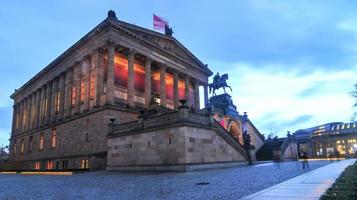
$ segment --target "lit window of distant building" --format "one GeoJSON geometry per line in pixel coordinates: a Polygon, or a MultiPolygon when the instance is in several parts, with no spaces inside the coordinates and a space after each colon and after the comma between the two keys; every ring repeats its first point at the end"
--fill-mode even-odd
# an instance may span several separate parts
{"type": "Polygon", "coordinates": [[[21,139],[20,148],[20,153],[24,153],[24,139],[21,139]]]}
{"type": "Polygon", "coordinates": [[[52,170],[53,168],[53,161],[47,161],[47,165],[46,169],[48,170],[52,170]]]}
{"type": "Polygon", "coordinates": [[[56,104],[56,112],[59,112],[60,108],[60,104],[61,92],[59,91],[57,91],[56,100],[55,104],[56,102],[55,106],[56,104]]]}
{"type": "Polygon", "coordinates": [[[54,129],[56,128],[52,129],[51,134],[51,148],[55,148],[56,146],[56,141],[57,143],[56,138],[57,140],[56,135],[56,129],[54,129]]]}
{"type": "Polygon", "coordinates": [[[31,152],[32,152],[33,146],[33,136],[30,136],[29,139],[29,146],[28,151],[31,152]]]}
{"type": "Polygon", "coordinates": [[[44,148],[44,137],[43,133],[40,134],[39,143],[39,150],[43,150],[44,148]]]}
{"type": "Polygon", "coordinates": [[[76,88],[74,85],[72,88],[72,92],[71,105],[74,106],[75,105],[76,97],[76,88]]]}
{"type": "Polygon", "coordinates": [[[87,159],[84,159],[80,160],[80,168],[83,169],[88,169],[89,167],[89,160],[87,159]]]}
{"type": "Polygon", "coordinates": [[[40,162],[36,162],[35,165],[35,170],[40,170],[40,162]]]}

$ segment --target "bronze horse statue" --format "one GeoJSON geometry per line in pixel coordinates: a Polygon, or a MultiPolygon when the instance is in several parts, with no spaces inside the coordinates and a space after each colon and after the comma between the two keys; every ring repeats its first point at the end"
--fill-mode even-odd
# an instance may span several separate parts
{"type": "Polygon", "coordinates": [[[211,83],[207,86],[209,86],[209,90],[210,94],[212,91],[213,95],[216,95],[215,90],[220,89],[218,88],[223,88],[225,94],[226,92],[225,88],[228,87],[232,92],[232,88],[228,85],[227,84],[226,80],[228,80],[228,74],[224,74],[221,76],[220,77],[218,73],[217,74],[213,79],[213,83],[211,83]]]}

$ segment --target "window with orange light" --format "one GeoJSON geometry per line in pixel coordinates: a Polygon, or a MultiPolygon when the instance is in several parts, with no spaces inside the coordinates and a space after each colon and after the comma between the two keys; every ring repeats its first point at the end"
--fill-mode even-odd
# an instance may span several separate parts
{"type": "Polygon", "coordinates": [[[75,105],[76,97],[77,96],[76,93],[76,87],[74,86],[72,86],[72,90],[71,105],[74,106],[75,105]]]}
{"type": "Polygon", "coordinates": [[[120,86],[126,88],[127,88],[128,74],[128,60],[126,56],[116,52],[115,54],[114,61],[114,82],[115,86],[120,86]]]}
{"type": "Polygon", "coordinates": [[[20,148],[20,153],[24,153],[24,139],[21,139],[20,148]]]}
{"type": "Polygon", "coordinates": [[[138,61],[135,61],[134,64],[134,86],[135,90],[144,93],[145,91],[145,71],[144,64],[138,61]]]}
{"type": "Polygon", "coordinates": [[[47,161],[47,165],[46,169],[48,170],[52,170],[53,168],[53,161],[47,161]]]}
{"type": "Polygon", "coordinates": [[[181,79],[179,79],[178,84],[178,91],[179,99],[186,99],[185,96],[185,80],[181,79]]]}
{"type": "Polygon", "coordinates": [[[172,100],[174,99],[174,90],[173,86],[174,78],[172,74],[166,72],[165,78],[166,94],[166,98],[172,100]]]}
{"type": "Polygon", "coordinates": [[[152,73],[152,92],[158,94],[159,96],[160,92],[160,71],[158,70],[153,70],[152,73]]]}
{"type": "Polygon", "coordinates": [[[59,112],[60,108],[60,104],[61,92],[59,91],[57,91],[56,100],[55,104],[56,108],[56,112],[59,112]]]}
{"type": "Polygon", "coordinates": [[[94,93],[95,89],[94,91],[95,85],[95,78],[94,73],[91,73],[90,76],[90,98],[93,99],[94,97],[94,93]]]}
{"type": "Polygon", "coordinates": [[[57,143],[56,138],[57,140],[56,135],[56,129],[54,129],[56,128],[52,129],[51,134],[51,148],[55,148],[56,146],[56,141],[57,143]]]}
{"type": "Polygon", "coordinates": [[[85,86],[85,80],[82,80],[81,83],[81,89],[80,93],[81,91],[80,97],[80,101],[83,102],[85,98],[86,87],[85,86]]]}
{"type": "Polygon", "coordinates": [[[40,134],[39,143],[39,150],[43,150],[44,148],[44,137],[43,133],[40,134]]]}
{"type": "Polygon", "coordinates": [[[35,167],[35,170],[40,170],[40,162],[36,162],[35,165],[34,169],[35,167]]]}
{"type": "Polygon", "coordinates": [[[80,161],[80,169],[88,169],[89,167],[89,160],[87,159],[83,159],[81,160],[80,161]]]}

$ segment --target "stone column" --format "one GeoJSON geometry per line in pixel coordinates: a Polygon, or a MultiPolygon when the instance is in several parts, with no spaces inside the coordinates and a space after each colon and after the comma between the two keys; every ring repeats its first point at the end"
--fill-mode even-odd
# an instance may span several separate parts
{"type": "Polygon", "coordinates": [[[114,43],[109,43],[108,50],[108,59],[107,74],[106,93],[106,104],[114,104],[114,66],[115,48],[114,43]]]}
{"type": "Polygon", "coordinates": [[[57,120],[62,120],[64,116],[64,109],[65,93],[65,85],[66,73],[62,73],[59,78],[59,84],[58,88],[59,86],[58,92],[59,90],[59,103],[58,101],[59,105],[57,106],[59,106],[59,110],[57,120]]]}
{"type": "Polygon", "coordinates": [[[189,91],[190,77],[187,75],[186,74],[185,81],[185,100],[186,98],[187,106],[191,107],[189,106],[191,106],[191,101],[189,95],[189,91]]]}
{"type": "Polygon", "coordinates": [[[173,74],[174,76],[173,82],[174,96],[174,108],[177,109],[178,109],[179,105],[179,96],[178,81],[179,81],[178,78],[179,80],[178,76],[178,72],[176,71],[175,70],[173,74]]]}
{"type": "Polygon", "coordinates": [[[195,81],[194,88],[194,106],[196,111],[200,110],[200,105],[199,90],[199,82],[197,81],[195,81]]]}
{"type": "Polygon", "coordinates": [[[72,96],[73,78],[73,67],[71,68],[69,68],[66,73],[65,87],[64,92],[64,108],[63,106],[64,112],[64,118],[68,118],[71,116],[72,106],[72,96]]]}
{"type": "Polygon", "coordinates": [[[42,127],[44,124],[44,105],[46,94],[46,90],[45,86],[42,86],[41,89],[40,104],[39,122],[39,127],[42,127]]]}
{"type": "Polygon", "coordinates": [[[83,107],[83,111],[88,111],[89,107],[90,82],[90,57],[88,56],[86,56],[84,60],[82,62],[82,69],[84,73],[83,75],[84,85],[84,92],[83,107]]]}
{"type": "Polygon", "coordinates": [[[14,135],[16,128],[16,116],[17,108],[17,104],[14,104],[13,106],[13,110],[12,125],[12,130],[11,135],[14,135]]]}
{"type": "Polygon", "coordinates": [[[204,86],[204,107],[206,107],[208,103],[209,100],[208,95],[208,86],[206,83],[204,86]]]}
{"type": "Polygon", "coordinates": [[[17,128],[17,133],[20,133],[21,132],[22,118],[22,112],[23,108],[22,101],[19,101],[18,105],[19,103],[18,118],[18,123],[17,121],[18,125],[17,128]]]}
{"type": "Polygon", "coordinates": [[[93,68],[94,80],[94,89],[93,106],[95,107],[99,107],[101,102],[101,98],[103,91],[104,72],[103,65],[103,50],[99,48],[100,49],[96,49],[94,53],[92,55],[92,63],[94,70],[93,68]]]}
{"type": "Polygon", "coordinates": [[[146,58],[145,67],[145,102],[146,108],[148,108],[150,104],[151,98],[152,88],[152,84],[151,80],[152,78],[151,71],[151,67],[152,59],[149,57],[146,58]]]}
{"type": "Polygon", "coordinates": [[[166,68],[168,68],[164,65],[162,65],[160,69],[160,103],[162,106],[166,106],[166,68]]]}
{"type": "Polygon", "coordinates": [[[25,127],[25,131],[28,131],[29,129],[30,113],[31,97],[32,96],[27,96],[26,99],[26,114],[25,112],[26,116],[25,127]]]}
{"type": "Polygon", "coordinates": [[[51,113],[50,118],[51,122],[54,122],[56,120],[57,116],[57,103],[58,85],[59,79],[57,76],[54,80],[53,78],[51,93],[52,93],[51,96],[51,102],[52,104],[51,109],[51,113]]]}
{"type": "Polygon", "coordinates": [[[34,127],[35,116],[36,104],[36,92],[37,91],[33,92],[31,96],[32,96],[31,101],[31,109],[30,114],[31,112],[30,125],[30,129],[31,131],[34,127]]]}
{"type": "Polygon", "coordinates": [[[26,110],[25,105],[25,99],[21,100],[21,107],[20,118],[20,122],[19,126],[20,128],[20,132],[23,132],[24,130],[24,121],[25,117],[24,119],[25,112],[25,108],[26,110]]]}
{"type": "Polygon", "coordinates": [[[46,94],[46,98],[44,111],[45,115],[45,121],[44,119],[45,124],[49,124],[51,119],[51,110],[52,100],[51,102],[52,98],[51,99],[52,95],[51,91],[53,82],[49,82],[47,83],[46,94]]]}
{"type": "Polygon", "coordinates": [[[134,98],[135,94],[134,79],[135,74],[134,67],[134,61],[135,51],[131,49],[129,50],[128,59],[128,80],[127,84],[128,92],[128,96],[127,100],[130,107],[134,107],[134,98]]]}
{"type": "Polygon", "coordinates": [[[40,113],[40,105],[41,93],[41,89],[38,89],[36,93],[36,100],[35,115],[34,128],[38,128],[39,127],[40,113]]]}
{"type": "Polygon", "coordinates": [[[75,96],[73,108],[74,112],[74,114],[78,114],[80,111],[80,99],[81,81],[81,69],[80,64],[81,63],[77,62],[74,67],[74,74],[73,78],[74,78],[73,82],[75,89],[75,96]]]}

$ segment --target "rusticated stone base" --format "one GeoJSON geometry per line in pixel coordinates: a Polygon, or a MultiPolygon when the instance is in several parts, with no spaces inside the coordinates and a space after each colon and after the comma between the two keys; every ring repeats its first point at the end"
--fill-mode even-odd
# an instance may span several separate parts
{"type": "Polygon", "coordinates": [[[239,164],[245,164],[246,160],[243,155],[234,148],[215,131],[217,130],[207,127],[201,127],[185,125],[170,127],[127,134],[113,136],[108,138],[108,159],[107,170],[121,170],[125,171],[130,170],[139,171],[137,170],[152,171],[189,171],[197,169],[201,169],[232,166],[239,164]]]}

